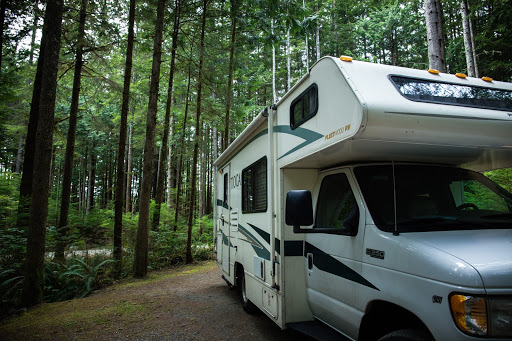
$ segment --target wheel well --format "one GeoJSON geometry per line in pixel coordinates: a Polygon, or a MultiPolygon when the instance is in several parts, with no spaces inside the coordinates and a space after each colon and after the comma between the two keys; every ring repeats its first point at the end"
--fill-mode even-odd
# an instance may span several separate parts
{"type": "Polygon", "coordinates": [[[363,318],[361,324],[359,331],[359,340],[377,340],[381,337],[393,331],[403,329],[408,329],[423,330],[430,333],[428,329],[422,321],[414,314],[408,310],[391,303],[383,301],[374,301],[370,306],[367,312],[363,318]]]}
{"type": "Polygon", "coordinates": [[[235,282],[234,285],[238,287],[240,286],[240,281],[241,279],[244,275],[244,270],[243,265],[237,262],[234,265],[234,272],[235,276],[234,281],[235,282]]]}

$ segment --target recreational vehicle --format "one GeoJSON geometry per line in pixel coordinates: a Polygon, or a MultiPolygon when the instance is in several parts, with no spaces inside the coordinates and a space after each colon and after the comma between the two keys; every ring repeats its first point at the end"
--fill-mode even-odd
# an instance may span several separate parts
{"type": "Polygon", "coordinates": [[[243,309],[248,312],[261,311],[282,328],[293,328],[319,339],[386,340],[455,340],[512,339],[512,195],[480,173],[485,170],[512,167],[512,84],[477,78],[354,61],[348,57],[324,57],[278,102],[263,110],[215,162],[215,248],[218,265],[225,282],[240,289],[243,309]]]}

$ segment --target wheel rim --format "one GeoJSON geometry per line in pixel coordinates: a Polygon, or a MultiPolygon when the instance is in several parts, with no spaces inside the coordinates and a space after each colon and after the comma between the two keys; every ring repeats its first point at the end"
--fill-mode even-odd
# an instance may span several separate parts
{"type": "Polygon", "coordinates": [[[244,303],[247,303],[248,301],[247,295],[246,292],[245,275],[242,279],[242,298],[244,303]]]}

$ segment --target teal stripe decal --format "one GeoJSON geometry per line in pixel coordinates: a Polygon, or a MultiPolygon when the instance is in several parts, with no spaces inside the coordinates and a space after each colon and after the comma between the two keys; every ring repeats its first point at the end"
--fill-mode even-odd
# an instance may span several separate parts
{"type": "Polygon", "coordinates": [[[262,243],[257,240],[257,238],[245,228],[241,225],[239,223],[238,227],[240,232],[250,241],[251,245],[258,256],[264,259],[269,260],[270,260],[270,254],[269,250],[266,249],[262,243]]]}
{"type": "Polygon", "coordinates": [[[274,132],[283,133],[293,135],[301,138],[305,140],[304,142],[293,148],[286,153],[279,157],[278,160],[306,146],[324,137],[324,135],[318,133],[311,130],[299,127],[293,130],[289,126],[283,125],[274,127],[274,132]]]}
{"type": "Polygon", "coordinates": [[[346,279],[374,289],[380,291],[380,290],[367,280],[355,271],[350,268],[330,255],[321,250],[307,242],[306,243],[305,250],[306,256],[308,252],[313,254],[313,263],[318,269],[346,279]]]}
{"type": "MultiPolygon", "coordinates": [[[[304,142],[293,148],[278,158],[280,159],[310,144],[324,137],[323,135],[311,130],[299,127],[293,130],[287,125],[280,125],[273,128],[273,133],[282,133],[291,135],[299,137],[305,140],[304,142]]],[[[223,169],[230,161],[250,144],[260,137],[268,134],[268,129],[264,129],[250,140],[227,161],[219,168],[223,169]]]]}

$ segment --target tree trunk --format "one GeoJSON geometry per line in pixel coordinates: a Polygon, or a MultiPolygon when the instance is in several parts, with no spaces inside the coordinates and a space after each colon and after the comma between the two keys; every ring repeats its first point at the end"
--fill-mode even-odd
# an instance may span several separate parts
{"type": "Polygon", "coordinates": [[[94,140],[92,143],[90,155],[89,160],[89,171],[87,188],[86,211],[86,215],[88,215],[94,206],[94,193],[95,189],[96,167],[96,162],[97,160],[94,140]]]}
{"type": "Polygon", "coordinates": [[[140,193],[139,212],[139,217],[135,250],[134,269],[134,277],[138,278],[142,278],[147,275],[148,255],[148,236],[149,214],[153,174],[153,164],[155,141],[155,134],[158,105],[158,97],[160,73],[162,49],[162,43],[165,0],[158,0],[157,9],[157,17],[155,30],[153,54],[152,71],[146,125],[146,133],[144,151],[144,158],[142,184],[140,193]]]}
{"type": "MultiPolygon", "coordinates": [[[[114,205],[115,211],[113,239],[113,258],[115,263],[114,278],[121,278],[122,262],[122,235],[124,187],[125,176],[124,171],[124,161],[126,144],[127,130],[127,121],[130,98],[130,90],[132,71],[134,36],[134,27],[136,0],[130,0],[128,33],[123,90],[123,96],[121,108],[121,117],[119,139],[118,143],[117,164],[117,171],[115,189],[115,201],[114,205]]],[[[128,208],[130,196],[128,190],[126,195],[127,201],[127,212],[129,212],[128,208]]],[[[128,154],[129,161],[131,157],[131,149],[128,154]]],[[[129,175],[131,171],[130,168],[127,169],[129,175]]]]}
{"type": "Polygon", "coordinates": [[[177,171],[177,185],[176,198],[175,211],[174,224],[173,228],[176,232],[178,220],[180,207],[180,200],[181,186],[182,180],[181,178],[183,162],[183,155],[185,152],[184,146],[185,144],[185,135],[187,122],[189,102],[190,87],[191,75],[191,67],[189,63],[188,76],[187,90],[186,97],[185,110],[182,128],[182,133],[180,138],[179,157],[177,171]]]}
{"type": "Polygon", "coordinates": [[[460,11],[461,11],[463,31],[465,51],[466,60],[468,76],[473,77],[475,76],[474,60],[473,55],[473,51],[471,43],[471,35],[468,14],[468,9],[467,0],[461,0],[461,6],[460,11]]]}
{"type": "Polygon", "coordinates": [[[44,64],[42,71],[42,79],[39,106],[39,117],[36,136],[34,167],[37,171],[33,173],[33,183],[32,198],[30,208],[30,216],[27,239],[27,251],[23,287],[23,304],[28,307],[41,303],[43,294],[44,280],[44,269],[45,235],[48,210],[49,177],[50,173],[49,165],[52,157],[54,119],[59,54],[61,41],[62,17],[64,4],[63,0],[48,0],[46,10],[44,35],[45,33],[44,64]]]}
{"type": "Polygon", "coordinates": [[[236,39],[237,22],[238,0],[231,0],[231,22],[232,20],[231,33],[230,56],[229,63],[228,82],[227,87],[226,108],[223,145],[222,148],[224,150],[229,146],[230,140],[230,113],[232,98],[232,92],[234,56],[235,47],[236,39]]]}
{"type": "MultiPolygon", "coordinates": [[[[272,44],[272,82],[273,100],[272,104],[273,104],[277,103],[277,99],[276,78],[276,56],[275,45],[273,41],[272,44]]],[[[271,28],[272,38],[274,35],[274,19],[271,19],[271,28]]]]}
{"type": "Polygon", "coordinates": [[[286,46],[287,66],[287,90],[288,92],[291,88],[291,53],[290,48],[291,50],[290,43],[290,30],[288,27],[286,38],[286,46]]]}
{"type": "MultiPolygon", "coordinates": [[[[46,33],[45,35],[46,26],[44,26],[36,72],[33,88],[31,107],[30,111],[25,144],[25,154],[23,164],[23,171],[20,186],[20,192],[18,206],[18,211],[17,224],[18,228],[25,228],[28,224],[28,220],[30,208],[30,203],[32,191],[33,175],[36,141],[36,135],[38,127],[41,90],[43,78],[42,80],[44,64],[46,40],[46,33]]],[[[4,2],[7,0],[1,0],[4,2]]],[[[46,13],[45,18],[46,21],[46,13]]]]}
{"type": "Polygon", "coordinates": [[[318,14],[319,10],[318,8],[318,4],[316,4],[315,9],[317,14],[316,25],[316,58],[318,61],[321,57],[320,44],[320,24],[318,14]]]}
{"type": "Polygon", "coordinates": [[[193,260],[191,250],[192,228],[195,197],[196,188],[197,168],[198,155],[199,143],[201,135],[201,121],[200,117],[201,113],[201,99],[203,75],[202,75],[204,55],[204,41],[206,22],[208,0],[203,0],[202,27],[201,31],[200,48],[198,74],[197,96],[196,115],[196,125],[192,169],[191,174],[192,178],[191,182],[188,221],[186,256],[186,264],[191,263],[193,260]]]}
{"type": "Polygon", "coordinates": [[[60,214],[59,222],[57,228],[58,236],[55,254],[55,259],[61,262],[64,262],[64,250],[67,243],[67,235],[69,230],[68,223],[68,218],[70,202],[72,176],[75,145],[76,129],[79,104],[79,99],[83,58],[82,59],[84,41],[83,40],[85,28],[87,0],[81,0],[80,15],[78,31],[78,42],[77,46],[73,85],[68,130],[66,150],[65,155],[60,214]]]}
{"type": "Polygon", "coordinates": [[[158,167],[157,186],[155,200],[155,208],[153,216],[153,221],[152,223],[153,229],[157,229],[160,222],[161,203],[163,202],[164,192],[165,166],[167,160],[170,125],[171,110],[173,83],[175,69],[176,53],[177,49],[178,37],[180,26],[181,0],[175,0],[174,21],[172,41],[172,47],[167,96],[166,109],[164,123],[162,143],[158,167]]]}
{"type": "MultiPolygon", "coordinates": [[[[475,30],[473,20],[470,15],[468,21],[469,22],[470,38],[472,50],[473,62],[474,69],[475,73],[474,76],[476,77],[480,77],[479,69],[478,66],[476,49],[475,40],[475,30]]],[[[468,14],[469,12],[469,3],[468,5],[468,14]]]]}
{"type": "MultiPolygon", "coordinates": [[[[34,17],[32,30],[31,41],[30,49],[29,54],[29,62],[32,66],[33,62],[35,44],[35,41],[37,29],[37,24],[39,19],[38,12],[38,8],[39,0],[36,0],[33,5],[34,11],[34,17]]],[[[4,1],[6,0],[1,0],[4,1]]]]}
{"type": "Polygon", "coordinates": [[[20,136],[18,146],[16,161],[15,166],[15,173],[21,173],[23,160],[23,143],[25,139],[23,136],[20,136]]]}
{"type": "Polygon", "coordinates": [[[0,0],[1,1],[0,6],[0,79],[1,77],[1,69],[3,50],[3,41],[4,31],[5,15],[6,11],[7,3],[8,0],[0,0]]]}
{"type": "MultiPolygon", "coordinates": [[[[172,202],[172,193],[171,189],[174,188],[173,182],[174,180],[173,175],[174,177],[174,173],[173,167],[174,163],[173,154],[174,150],[173,146],[171,142],[171,146],[168,149],[168,156],[167,160],[168,164],[167,181],[167,189],[168,187],[166,200],[168,207],[170,207],[172,202]]],[[[175,119],[173,115],[171,123],[170,136],[171,141],[173,140],[175,125],[175,119]]]]}
{"type": "Polygon", "coordinates": [[[86,192],[87,175],[88,153],[88,147],[86,146],[85,154],[83,158],[81,160],[82,170],[81,183],[80,198],[80,202],[79,206],[80,208],[80,212],[83,214],[85,210],[86,204],[86,197],[87,199],[86,192]]]}
{"type": "Polygon", "coordinates": [[[128,135],[128,145],[127,162],[126,191],[126,205],[125,212],[132,212],[132,178],[133,172],[132,168],[133,168],[132,164],[133,160],[132,161],[133,155],[133,127],[134,113],[135,111],[132,105],[131,112],[132,119],[130,123],[128,135]]]}
{"type": "Polygon", "coordinates": [[[447,72],[445,52],[444,32],[443,27],[443,14],[440,0],[425,0],[424,7],[426,20],[427,36],[428,44],[429,66],[432,69],[436,69],[442,72],[447,72]]]}

